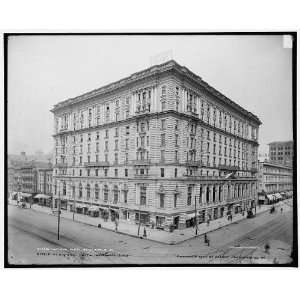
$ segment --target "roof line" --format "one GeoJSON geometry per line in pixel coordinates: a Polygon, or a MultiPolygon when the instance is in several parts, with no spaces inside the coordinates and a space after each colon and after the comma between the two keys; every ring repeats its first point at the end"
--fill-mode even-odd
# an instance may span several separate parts
{"type": "Polygon", "coordinates": [[[166,71],[162,67],[168,67],[176,69],[180,73],[186,73],[191,76],[193,80],[197,81],[204,89],[211,93],[223,102],[227,102],[231,107],[241,111],[244,114],[253,119],[260,124],[262,124],[259,118],[239,105],[211,86],[200,77],[188,69],[187,67],[179,65],[175,60],[170,60],[166,62],[159,65],[155,65],[141,71],[136,72],[126,77],[114,82],[108,84],[75,97],[64,100],[56,104],[50,111],[53,112],[60,108],[61,108],[68,104],[74,104],[80,101],[86,100],[97,95],[102,93],[109,92],[111,88],[120,88],[131,82],[129,81],[136,81],[143,78],[142,76],[147,72],[151,72],[148,76],[154,75],[161,71],[166,71]]]}

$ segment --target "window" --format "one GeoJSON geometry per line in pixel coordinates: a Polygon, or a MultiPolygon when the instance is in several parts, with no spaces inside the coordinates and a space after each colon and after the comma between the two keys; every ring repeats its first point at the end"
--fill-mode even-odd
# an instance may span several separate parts
{"type": "Polygon", "coordinates": [[[90,163],[90,156],[87,157],[88,163],[90,163]]]}
{"type": "Polygon", "coordinates": [[[178,126],[179,122],[178,120],[175,120],[175,130],[178,130],[178,126]]]}
{"type": "Polygon", "coordinates": [[[108,141],[105,141],[105,151],[108,151],[108,141]]]}
{"type": "Polygon", "coordinates": [[[128,169],[126,169],[124,170],[125,174],[125,177],[128,177],[128,169]]]}
{"type": "Polygon", "coordinates": [[[161,134],[161,146],[165,146],[165,134],[161,134]]]}
{"type": "Polygon", "coordinates": [[[117,126],[115,129],[115,137],[118,137],[119,135],[119,128],[117,126]]]}
{"type": "Polygon", "coordinates": [[[108,162],[108,154],[105,154],[105,162],[108,162]]]}
{"type": "Polygon", "coordinates": [[[192,200],[192,186],[188,186],[188,190],[187,201],[187,205],[189,205],[190,207],[192,200]]]}
{"type": "Polygon", "coordinates": [[[164,168],[162,168],[160,169],[161,173],[161,177],[164,177],[164,168]]]}
{"type": "Polygon", "coordinates": [[[108,202],[108,186],[106,185],[104,185],[104,190],[103,188],[104,194],[104,202],[108,202]]]}
{"type": "Polygon", "coordinates": [[[118,190],[118,186],[116,185],[114,185],[113,194],[114,194],[113,198],[113,202],[114,204],[118,203],[118,195],[119,191],[118,190]]]}
{"type": "Polygon", "coordinates": [[[80,168],[79,172],[79,176],[82,176],[82,170],[80,168]]]}
{"type": "Polygon", "coordinates": [[[178,134],[175,134],[175,146],[178,146],[178,134]]]}
{"type": "Polygon", "coordinates": [[[99,188],[98,184],[95,184],[95,199],[99,199],[99,188]]]}
{"type": "Polygon", "coordinates": [[[100,161],[99,160],[99,155],[96,155],[96,162],[100,161]]]}
{"type": "Polygon", "coordinates": [[[90,197],[90,184],[87,184],[86,189],[87,195],[87,199],[91,198],[90,197]]]}
{"type": "Polygon", "coordinates": [[[178,195],[176,194],[174,194],[174,208],[178,207],[177,206],[177,199],[178,195]]]}
{"type": "Polygon", "coordinates": [[[177,175],[177,170],[178,172],[177,168],[175,168],[174,172],[174,176],[176,179],[177,175]]]}
{"type": "Polygon", "coordinates": [[[99,176],[99,170],[97,169],[95,169],[95,176],[99,176]]]}
{"type": "Polygon", "coordinates": [[[162,192],[160,195],[160,208],[164,208],[164,196],[165,196],[162,192]]]}
{"type": "Polygon", "coordinates": [[[82,186],[80,182],[79,187],[79,198],[82,198],[82,186]]]}
{"type": "Polygon", "coordinates": [[[87,169],[87,176],[90,176],[90,169],[87,169]]]}
{"type": "Polygon", "coordinates": [[[179,151],[175,150],[175,161],[178,161],[178,152],[179,151]]]}
{"type": "Polygon", "coordinates": [[[66,195],[66,184],[67,183],[63,182],[63,195],[66,195]]]}
{"type": "Polygon", "coordinates": [[[161,161],[164,162],[165,160],[165,150],[161,150],[161,161]]]}
{"type": "Polygon", "coordinates": [[[162,119],[161,122],[161,129],[163,130],[167,129],[165,127],[165,119],[162,119]]]}
{"type": "Polygon", "coordinates": [[[115,162],[117,165],[118,161],[118,153],[115,153],[115,162]]]}
{"type": "Polygon", "coordinates": [[[142,205],[146,205],[146,186],[142,185],[140,188],[140,204],[142,205]]]}
{"type": "Polygon", "coordinates": [[[106,178],[108,174],[108,169],[104,169],[104,174],[106,178]]]}
{"type": "Polygon", "coordinates": [[[91,141],[91,134],[88,134],[88,141],[91,141]]]}
{"type": "Polygon", "coordinates": [[[129,139],[126,139],[125,142],[125,149],[128,150],[128,147],[129,139]]]}
{"type": "Polygon", "coordinates": [[[105,137],[108,138],[109,137],[109,133],[107,128],[105,131],[105,137]]]}
{"type": "Polygon", "coordinates": [[[115,177],[118,177],[118,169],[115,169],[114,173],[115,171],[115,177]]]}
{"type": "Polygon", "coordinates": [[[126,126],[126,135],[129,135],[130,133],[130,127],[128,126],[126,126]]]}
{"type": "Polygon", "coordinates": [[[125,153],[125,163],[128,163],[128,153],[125,153]]]}
{"type": "Polygon", "coordinates": [[[118,140],[116,138],[115,143],[115,151],[118,150],[118,140]]]}
{"type": "Polygon", "coordinates": [[[96,146],[96,152],[99,152],[99,143],[97,141],[96,146]]]}

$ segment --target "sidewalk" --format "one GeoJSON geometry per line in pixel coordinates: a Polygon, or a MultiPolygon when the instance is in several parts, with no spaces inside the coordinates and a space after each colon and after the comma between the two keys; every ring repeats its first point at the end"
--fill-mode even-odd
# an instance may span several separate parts
{"type": "MultiPolygon", "coordinates": [[[[233,221],[228,221],[226,217],[225,217],[211,221],[209,225],[203,223],[198,225],[198,236],[195,235],[195,228],[192,227],[181,230],[176,230],[171,233],[163,230],[153,229],[146,227],[147,237],[142,238],[166,244],[177,244],[215,230],[229,225],[246,218],[246,212],[244,216],[240,213],[233,216],[233,221]]],[[[105,222],[101,217],[93,217],[86,215],[75,213],[74,221],[97,227],[101,223],[101,229],[115,231],[115,223],[111,221],[105,222]]],[[[118,227],[118,233],[136,237],[138,237],[138,225],[129,223],[124,220],[119,220],[118,227]]],[[[31,208],[34,210],[53,215],[51,208],[40,206],[34,203],[31,208]]],[[[61,213],[61,217],[67,219],[73,220],[73,213],[68,211],[62,210],[61,213]]],[[[270,210],[271,206],[263,205],[259,208],[257,207],[256,214],[260,214],[270,210]]],[[[144,227],[141,224],[139,237],[143,237],[144,227]]],[[[279,206],[284,204],[284,202],[280,202],[275,205],[279,206]]],[[[17,205],[11,201],[10,201],[10,204],[17,205]]]]}

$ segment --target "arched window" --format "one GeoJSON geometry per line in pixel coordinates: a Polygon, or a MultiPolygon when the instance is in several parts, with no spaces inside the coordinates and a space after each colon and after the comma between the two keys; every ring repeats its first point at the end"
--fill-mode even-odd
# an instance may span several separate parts
{"type": "Polygon", "coordinates": [[[88,184],[86,185],[87,199],[91,198],[90,197],[90,184],[88,184]]]}
{"type": "Polygon", "coordinates": [[[95,199],[99,199],[99,188],[98,184],[95,184],[95,199]]]}
{"type": "Polygon", "coordinates": [[[65,197],[66,193],[66,184],[67,183],[63,182],[63,194],[65,197]]]}
{"type": "Polygon", "coordinates": [[[83,197],[82,196],[82,185],[80,182],[79,187],[79,198],[83,197]]]}
{"type": "Polygon", "coordinates": [[[118,186],[116,185],[114,185],[113,192],[114,195],[113,202],[115,205],[118,201],[118,195],[119,191],[118,190],[118,186]]]}
{"type": "Polygon", "coordinates": [[[104,185],[104,202],[108,202],[108,186],[106,185],[104,185]]]}

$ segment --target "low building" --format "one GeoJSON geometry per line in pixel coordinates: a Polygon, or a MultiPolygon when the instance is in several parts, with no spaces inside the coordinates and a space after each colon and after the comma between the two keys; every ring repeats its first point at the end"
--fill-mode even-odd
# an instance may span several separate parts
{"type": "Polygon", "coordinates": [[[284,198],[292,196],[293,186],[293,171],[291,167],[265,161],[263,162],[259,162],[259,172],[258,176],[259,182],[258,195],[260,204],[271,204],[280,200],[284,198]]]}
{"type": "Polygon", "coordinates": [[[41,168],[37,169],[37,190],[38,194],[33,197],[37,199],[38,203],[43,206],[46,206],[51,207],[52,205],[52,179],[53,169],[51,168],[41,168]]]}

